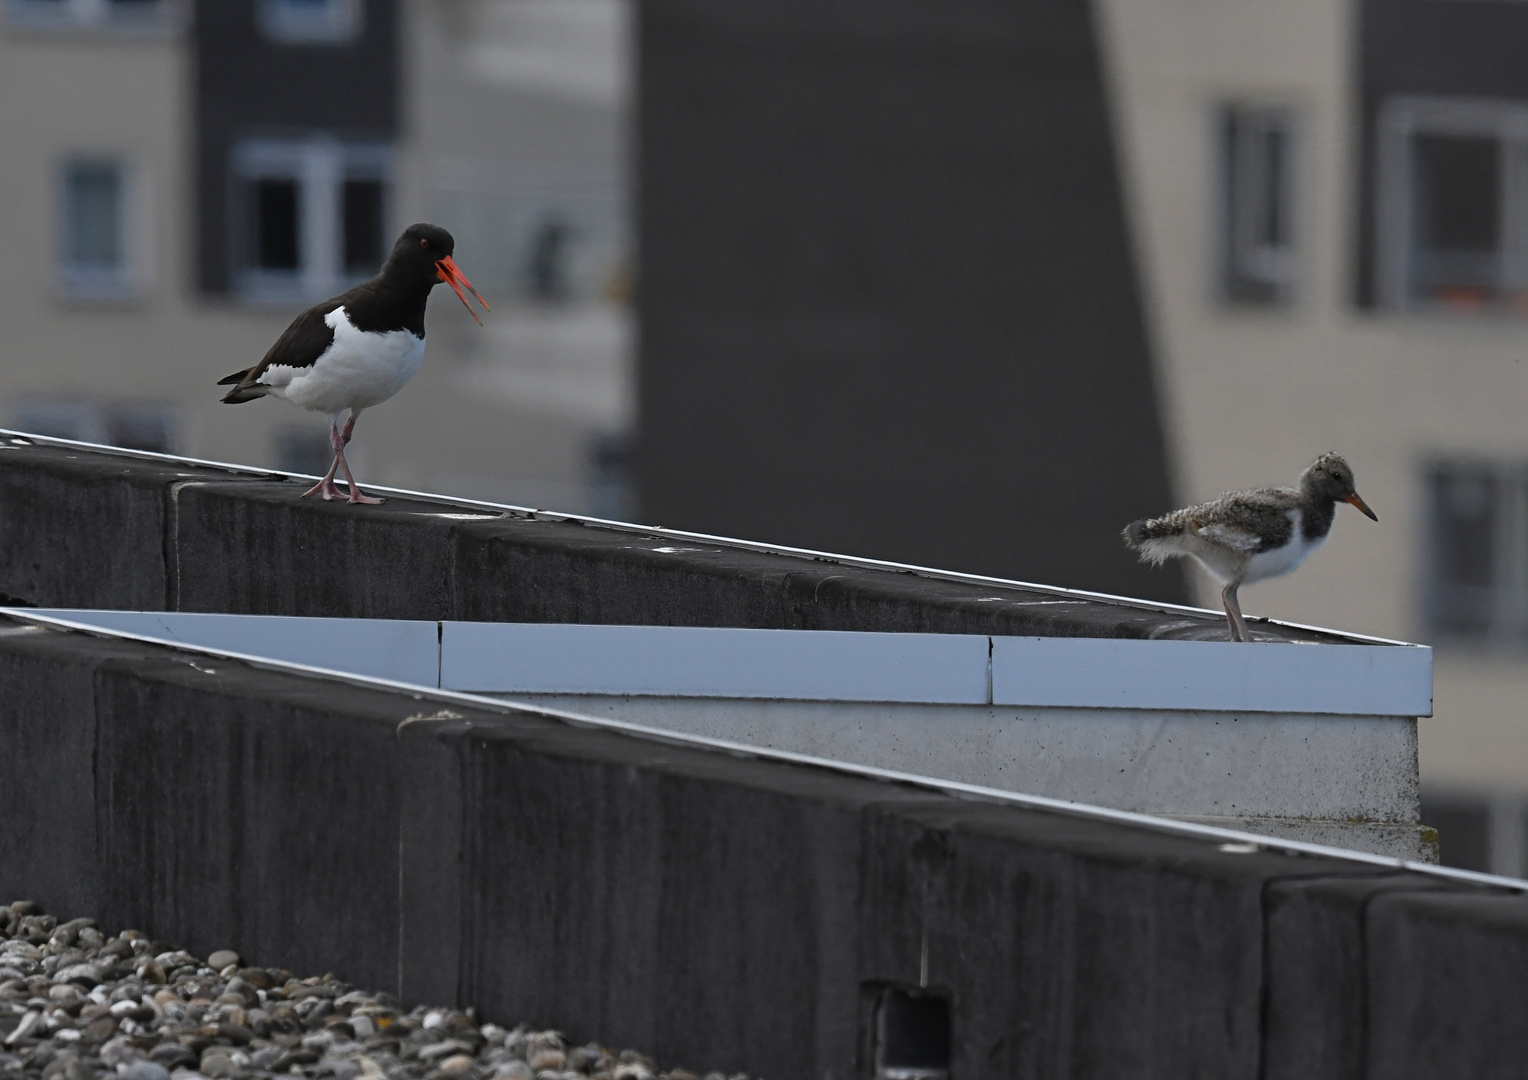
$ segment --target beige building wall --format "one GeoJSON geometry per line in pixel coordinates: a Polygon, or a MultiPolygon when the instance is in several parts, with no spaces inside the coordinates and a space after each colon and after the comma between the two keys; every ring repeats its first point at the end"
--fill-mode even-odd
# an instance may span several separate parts
{"type": "Polygon", "coordinates": [[[397,483],[408,486],[571,511],[615,514],[624,509],[593,492],[596,443],[629,434],[634,418],[634,329],[627,288],[630,243],[626,220],[629,6],[626,0],[404,0],[401,36],[406,45],[400,221],[431,220],[452,229],[458,240],[457,261],[494,307],[479,329],[448,293],[431,298],[431,361],[409,389],[422,391],[413,410],[377,418],[390,441],[424,419],[437,452],[396,465],[397,483]],[[527,279],[535,230],[554,219],[566,225],[568,296],[551,302],[530,296],[527,279]]]}
{"type": "MultiPolygon", "coordinates": [[[[0,223],[8,239],[0,258],[0,424],[9,424],[28,401],[132,402],[172,409],[175,452],[277,468],[279,433],[298,429],[322,436],[328,421],[277,400],[222,406],[216,379],[256,362],[301,308],[205,296],[194,286],[193,76],[184,20],[152,32],[106,28],[18,26],[0,15],[0,223]],[[80,299],[60,284],[61,169],[65,160],[78,155],[119,158],[128,164],[133,289],[122,299],[80,299]]],[[[624,433],[631,422],[631,321],[618,278],[626,236],[611,245],[611,286],[595,298],[548,305],[525,301],[501,267],[511,258],[458,214],[451,192],[502,194],[532,185],[551,192],[575,182],[617,197],[624,186],[624,67],[599,45],[624,31],[624,3],[598,0],[563,48],[599,92],[567,92],[503,75],[492,59],[522,29],[495,17],[513,6],[500,0],[406,1],[401,5],[405,114],[391,215],[395,227],[432,219],[458,229],[458,262],[495,308],[480,329],[445,287],[434,291],[427,317],[429,351],[420,374],[400,395],[365,414],[349,455],[359,480],[585,512],[617,509],[593,484],[591,451],[599,437],[624,433]]]]}
{"type": "MultiPolygon", "coordinates": [[[[1100,0],[1097,10],[1113,88],[1123,162],[1181,500],[1194,502],[1231,488],[1291,482],[1316,454],[1337,449],[1353,464],[1359,490],[1380,517],[1377,525],[1342,506],[1331,538],[1296,575],[1242,590],[1245,612],[1385,636],[1418,640],[1422,627],[1423,462],[1437,453],[1528,459],[1528,321],[1507,317],[1361,311],[1353,303],[1356,88],[1353,4],[1345,0],[1100,0]],[[1264,311],[1235,310],[1214,299],[1214,107],[1237,99],[1287,104],[1297,109],[1296,282],[1293,305],[1264,311]]],[[[1521,656],[1438,651],[1434,717],[1421,723],[1420,756],[1424,785],[1528,791],[1528,660],[1521,656]]],[[[1218,592],[1203,582],[1200,602],[1218,608],[1218,592]]]]}
{"type": "Polygon", "coordinates": [[[8,239],[0,260],[0,326],[4,327],[0,376],[0,421],[9,422],[23,401],[38,398],[110,399],[169,405],[175,412],[177,449],[200,456],[265,463],[270,459],[269,417],[219,405],[212,385],[221,376],[260,357],[291,315],[235,305],[210,306],[195,298],[190,286],[193,217],[189,159],[189,68],[179,31],[144,34],[83,29],[25,30],[0,21],[0,229],[8,239]],[[125,160],[128,172],[128,242],[133,288],[124,299],[78,299],[64,291],[60,278],[61,169],[70,156],[110,156],[125,160]]]}

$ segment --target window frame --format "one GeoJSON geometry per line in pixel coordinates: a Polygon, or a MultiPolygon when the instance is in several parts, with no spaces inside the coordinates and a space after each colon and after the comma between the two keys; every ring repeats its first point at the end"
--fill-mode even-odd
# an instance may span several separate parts
{"type": "Polygon", "coordinates": [[[179,29],[184,20],[186,0],[137,0],[130,6],[117,4],[110,0],[0,0],[7,25],[28,30],[91,31],[158,34],[179,29]]]}
{"type": "Polygon", "coordinates": [[[76,300],[128,300],[138,296],[144,276],[139,266],[138,209],[140,180],[131,164],[124,156],[110,153],[78,153],[65,156],[56,167],[56,267],[58,286],[65,298],[76,300]],[[118,265],[111,269],[72,262],[70,249],[74,225],[71,181],[76,168],[108,166],[117,174],[117,229],[118,265]]]}
{"type": "Polygon", "coordinates": [[[362,274],[347,274],[344,265],[344,217],[342,201],[346,180],[377,180],[382,186],[379,245],[385,259],[388,248],[394,191],[394,150],[391,144],[378,141],[343,141],[325,133],[302,137],[250,137],[236,142],[230,154],[229,230],[231,267],[230,282],[232,294],[251,302],[283,304],[298,300],[315,300],[334,295],[375,275],[376,267],[362,274]],[[289,179],[298,182],[298,266],[294,272],[257,267],[251,257],[255,222],[248,189],[260,179],[289,179]]]}
{"type": "Polygon", "coordinates": [[[1478,648],[1528,650],[1528,462],[1465,457],[1438,457],[1428,460],[1423,470],[1425,519],[1424,572],[1424,611],[1428,639],[1445,644],[1478,648]],[[1439,502],[1439,478],[1451,473],[1458,475],[1468,472],[1490,477],[1495,486],[1490,542],[1493,555],[1487,586],[1471,586],[1449,581],[1444,576],[1443,512],[1439,502]],[[1448,625],[1467,604],[1461,599],[1465,589],[1487,589],[1489,612],[1484,629],[1476,633],[1448,625]]]}
{"type": "Polygon", "coordinates": [[[181,407],[171,402],[122,398],[63,396],[26,396],[12,406],[10,423],[14,429],[101,445],[174,454],[180,447],[184,426],[181,407]],[[121,433],[144,421],[151,427],[157,427],[162,439],[152,445],[136,440],[120,438],[121,433]]]}
{"type": "Polygon", "coordinates": [[[258,28],[264,38],[277,44],[300,46],[339,46],[351,44],[364,32],[365,16],[363,0],[322,0],[321,10],[301,11],[289,0],[256,0],[255,15],[258,28]]]}
{"type": "Polygon", "coordinates": [[[1406,312],[1461,314],[1461,309],[1416,295],[1416,136],[1493,138],[1500,147],[1498,176],[1501,210],[1497,251],[1496,291],[1503,297],[1467,314],[1508,314],[1516,309],[1506,296],[1518,280],[1517,292],[1528,299],[1528,102],[1480,97],[1399,95],[1386,100],[1380,108],[1377,128],[1376,269],[1376,296],[1381,308],[1406,312]]]}
{"type": "Polygon", "coordinates": [[[1214,159],[1213,296],[1220,305],[1241,310],[1276,310],[1291,307],[1297,297],[1300,246],[1300,217],[1298,208],[1302,168],[1301,109],[1284,99],[1220,99],[1213,108],[1211,138],[1214,159]],[[1272,130],[1283,135],[1284,157],[1280,187],[1272,196],[1287,239],[1282,246],[1258,245],[1249,239],[1250,221],[1269,206],[1268,192],[1254,193],[1267,174],[1257,156],[1257,140],[1272,130]],[[1270,291],[1265,299],[1250,294],[1257,286],[1270,291]]]}

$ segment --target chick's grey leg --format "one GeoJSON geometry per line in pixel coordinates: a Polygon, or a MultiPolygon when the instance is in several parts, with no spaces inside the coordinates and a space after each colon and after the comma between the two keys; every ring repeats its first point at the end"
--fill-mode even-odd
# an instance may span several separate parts
{"type": "Polygon", "coordinates": [[[1227,615],[1232,641],[1250,642],[1250,635],[1247,629],[1239,604],[1237,593],[1239,582],[1234,582],[1225,586],[1222,593],[1223,604],[1227,615]]]}

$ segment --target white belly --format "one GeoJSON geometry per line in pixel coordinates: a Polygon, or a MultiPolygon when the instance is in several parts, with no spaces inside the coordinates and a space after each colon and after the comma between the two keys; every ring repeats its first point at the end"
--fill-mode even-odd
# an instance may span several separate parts
{"type": "Polygon", "coordinates": [[[361,410],[385,401],[404,387],[416,375],[424,356],[425,340],[406,330],[365,333],[352,326],[341,307],[325,316],[325,321],[334,331],[334,341],[310,368],[280,368],[272,366],[260,380],[276,387],[275,394],[307,409],[332,414],[348,409],[361,410]]]}
{"type": "Polygon", "coordinates": [[[1252,555],[1248,561],[1244,583],[1250,583],[1280,576],[1291,572],[1300,566],[1308,555],[1324,542],[1325,536],[1308,541],[1301,532],[1302,516],[1300,510],[1290,510],[1289,515],[1292,525],[1292,534],[1288,543],[1280,548],[1252,555]]]}

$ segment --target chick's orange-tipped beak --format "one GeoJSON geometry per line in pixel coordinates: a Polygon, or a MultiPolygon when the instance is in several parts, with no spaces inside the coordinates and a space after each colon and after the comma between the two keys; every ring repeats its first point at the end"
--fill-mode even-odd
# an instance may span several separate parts
{"type": "Polygon", "coordinates": [[[487,310],[491,310],[481,296],[461,272],[449,255],[448,256],[436,262],[439,278],[450,286],[475,320],[482,326],[481,320],[472,309],[467,297],[463,292],[463,286],[487,310]]]}
{"type": "Polygon", "coordinates": [[[1377,516],[1359,496],[1356,492],[1350,492],[1343,500],[1354,506],[1367,516],[1372,520],[1377,521],[1377,516]]]}

